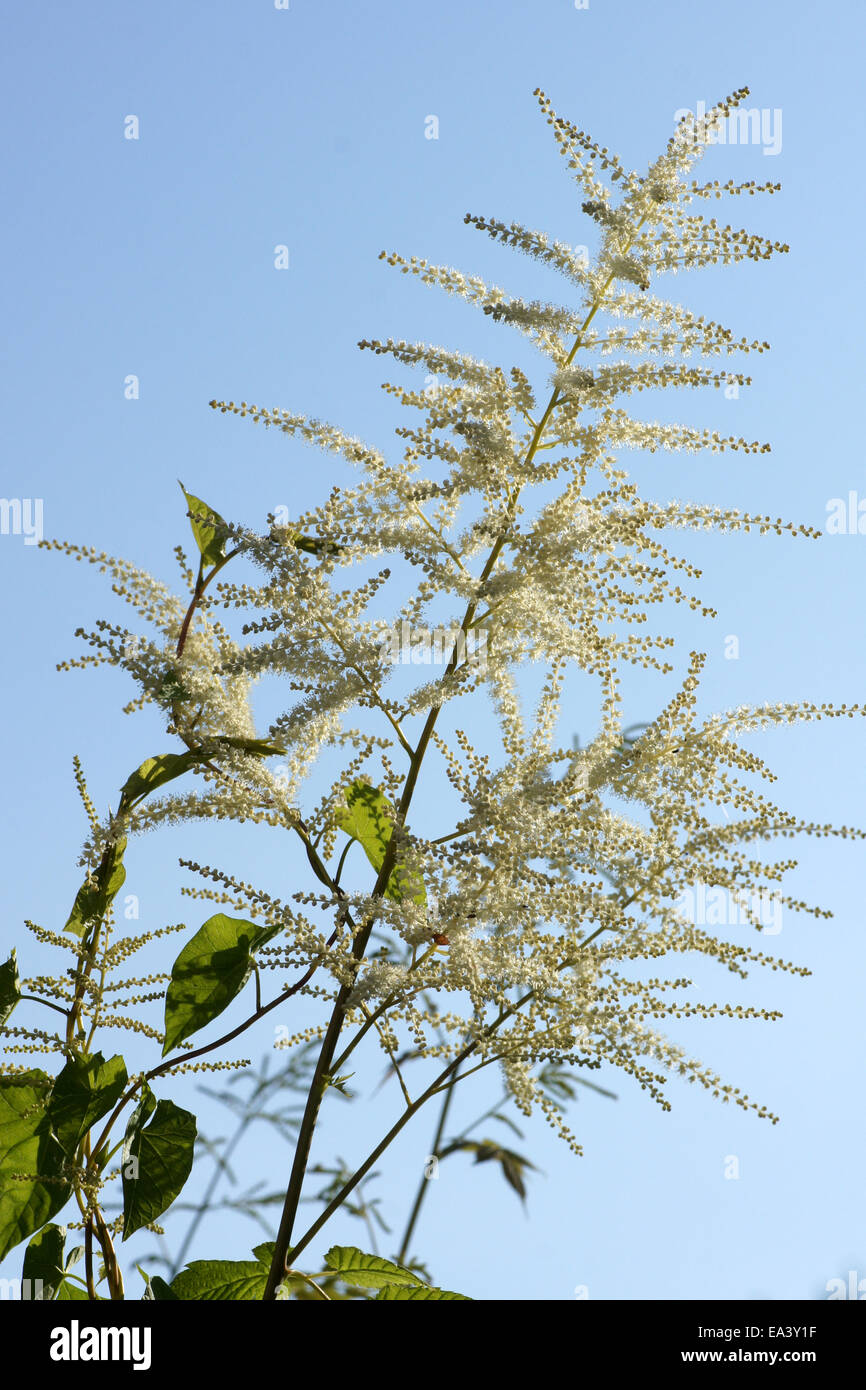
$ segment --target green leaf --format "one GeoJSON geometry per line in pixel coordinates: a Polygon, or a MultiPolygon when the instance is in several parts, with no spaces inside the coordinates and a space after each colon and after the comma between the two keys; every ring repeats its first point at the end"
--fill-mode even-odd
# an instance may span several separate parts
{"type": "Polygon", "coordinates": [[[190,771],[195,765],[203,760],[203,755],[197,750],[190,750],[183,753],[174,754],[170,753],[147,759],[127,780],[122,789],[122,805],[127,809],[136,801],[166,783],[190,771]]]}
{"type": "Polygon", "coordinates": [[[479,1163],[492,1160],[499,1163],[504,1178],[523,1201],[526,1196],[526,1190],[523,1178],[524,1169],[534,1170],[534,1165],[526,1158],[491,1141],[484,1141],[471,1147],[475,1149],[475,1162],[479,1163]]]}
{"type": "Polygon", "coordinates": [[[32,1238],[25,1251],[22,1274],[22,1281],[29,1281],[29,1297],[39,1297],[44,1301],[51,1301],[63,1280],[65,1269],[63,1252],[66,1238],[66,1227],[48,1224],[32,1238]],[[41,1281],[41,1293],[37,1295],[33,1285],[41,1281]]]}
{"type": "MultiPolygon", "coordinates": [[[[211,748],[203,747],[182,752],[160,755],[146,760],[127,780],[122,789],[122,807],[126,809],[161,786],[187,773],[210,756],[211,748]]],[[[236,748],[257,756],[283,754],[286,750],[265,740],[230,736],[217,736],[212,742],[214,750],[218,752],[221,746],[236,748]]]]}
{"type": "Polygon", "coordinates": [[[167,1100],[156,1101],[146,1082],[141,1101],[130,1121],[124,1141],[122,1171],[124,1206],[123,1241],[141,1227],[156,1221],[180,1193],[191,1171],[196,1133],[196,1117],[167,1100]]]}
{"type": "Polygon", "coordinates": [[[149,1288],[154,1301],[177,1301],[179,1297],[173,1290],[169,1284],[159,1276],[151,1276],[149,1280],[149,1288]]]}
{"type": "Polygon", "coordinates": [[[64,1206],[70,1194],[70,1186],[63,1179],[64,1152],[52,1132],[45,1104],[51,1085],[51,1077],[35,1069],[26,1072],[0,1076],[0,1261],[17,1244],[39,1229],[64,1206]]]}
{"type": "Polygon", "coordinates": [[[518,1138],[524,1138],[524,1133],[510,1117],[501,1113],[495,1113],[489,1118],[499,1121],[508,1127],[512,1132],[516,1134],[518,1138]]]}
{"type": "Polygon", "coordinates": [[[79,890],[64,929],[70,931],[82,938],[93,921],[103,920],[114,898],[125,880],[126,874],[122,861],[127,839],[123,837],[112,844],[95,872],[87,879],[79,890]]]}
{"type": "Polygon", "coordinates": [[[48,1112],[54,1132],[67,1154],[72,1156],[81,1139],[96,1122],[110,1111],[122,1094],[128,1082],[127,1070],[123,1058],[118,1054],[106,1062],[100,1052],[90,1057],[81,1056],[70,1059],[56,1078],[48,1108],[48,1112]]]}
{"type": "MultiPolygon", "coordinates": [[[[381,869],[393,830],[393,811],[388,800],[381,791],[364,782],[356,781],[347,789],[345,807],[338,812],[336,819],[339,828],[360,843],[373,867],[377,872],[381,869]]],[[[415,902],[423,905],[427,901],[424,883],[415,875],[411,875],[397,862],[391,874],[384,895],[398,902],[410,895],[415,902]]]]}
{"type": "Polygon", "coordinates": [[[407,1301],[411,1300],[440,1301],[472,1301],[469,1297],[455,1292],[424,1286],[417,1288],[411,1288],[403,1286],[386,1286],[381,1289],[375,1301],[407,1301]]]}
{"type": "Polygon", "coordinates": [[[347,1085],[348,1081],[356,1074],[354,1072],[337,1076],[333,1076],[327,1073],[322,1076],[322,1083],[324,1088],[334,1088],[349,1101],[354,1098],[353,1093],[348,1090],[347,1085]]]}
{"type": "Polygon", "coordinates": [[[20,983],[17,962],[16,951],[14,947],[8,960],[0,965],[0,1025],[5,1024],[20,998],[20,983]]]}
{"type": "Polygon", "coordinates": [[[339,1275],[344,1282],[358,1287],[382,1289],[397,1286],[417,1288],[425,1287],[416,1275],[392,1262],[377,1256],[365,1254],[356,1248],[334,1246],[325,1255],[325,1266],[339,1275]]]}
{"type": "Polygon", "coordinates": [[[555,1099],[560,1102],[576,1099],[578,1093],[572,1076],[568,1071],[553,1064],[547,1064],[540,1071],[537,1078],[541,1086],[555,1099]]]}
{"type": "Polygon", "coordinates": [[[263,1297],[268,1275],[268,1266],[260,1261],[205,1261],[192,1261],[172,1281],[171,1290],[176,1299],[188,1301],[260,1301],[263,1297]]]}
{"type": "Polygon", "coordinates": [[[252,951],[276,934],[278,927],[264,928],[246,920],[232,918],[220,913],[208,919],[182,950],[173,965],[165,1002],[165,1027],[164,1056],[180,1042],[203,1027],[224,1011],[242,989],[252,970],[252,951]]]}
{"type": "Polygon", "coordinates": [[[124,1141],[122,1161],[124,1167],[130,1151],[131,1140],[145,1124],[156,1108],[156,1100],[148,1083],[143,1081],[141,1091],[140,1098],[132,1114],[128,1123],[124,1141]]]}
{"type": "MultiPolygon", "coordinates": [[[[65,1279],[59,1286],[57,1294],[57,1301],[90,1301],[87,1292],[78,1284],[65,1279]]],[[[98,1295],[97,1300],[102,1301],[98,1295]]]]}
{"type": "Polygon", "coordinates": [[[521,1200],[525,1200],[526,1190],[523,1178],[524,1168],[532,1169],[534,1166],[525,1159],[506,1151],[502,1151],[497,1155],[503,1175],[508,1183],[519,1196],[521,1200]]]}
{"type": "Polygon", "coordinates": [[[177,1296],[172,1290],[169,1284],[159,1276],[151,1276],[137,1263],[135,1266],[145,1283],[145,1291],[143,1295],[143,1301],[177,1301],[177,1296]]]}
{"type": "Polygon", "coordinates": [[[535,1166],[525,1157],[490,1140],[477,1141],[463,1140],[452,1143],[441,1151],[440,1157],[443,1158],[454,1152],[462,1151],[475,1154],[475,1163],[495,1161],[499,1164],[504,1178],[523,1201],[527,1195],[523,1178],[524,1170],[535,1170],[535,1166]]]}
{"type": "Polygon", "coordinates": [[[215,565],[225,558],[225,537],[217,528],[226,524],[221,516],[202,500],[187,492],[180,482],[189,509],[191,528],[204,563],[208,565],[215,565]]]}
{"type": "Polygon", "coordinates": [[[577,1086],[583,1086],[608,1098],[619,1099],[615,1093],[553,1064],[548,1064],[538,1073],[538,1080],[544,1089],[557,1101],[575,1100],[578,1096],[577,1086]]]}

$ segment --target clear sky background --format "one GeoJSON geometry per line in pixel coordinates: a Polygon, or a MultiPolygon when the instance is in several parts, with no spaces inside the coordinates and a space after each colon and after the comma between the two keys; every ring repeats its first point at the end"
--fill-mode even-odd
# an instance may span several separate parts
{"type": "MultiPolygon", "coordinates": [[[[749,105],[767,111],[768,140],[711,151],[700,176],[782,181],[781,195],[714,205],[719,217],[791,243],[788,257],[661,281],[655,289],[774,347],[745,364],[755,383],[735,401],[716,393],[659,405],[658,414],[773,442],[771,455],[632,455],[624,460],[651,497],[689,496],[824,527],[831,498],[866,498],[862,445],[862,5],[641,0],[440,0],[434,5],[338,0],[198,0],[72,5],[49,3],[4,8],[3,100],[3,497],[42,500],[45,534],[89,543],[174,580],[173,545],[189,542],[177,477],[226,515],[256,526],[278,505],[296,515],[346,472],[337,461],[207,407],[211,397],[241,399],[320,416],[390,450],[400,411],[378,388],[398,370],[355,348],[360,337],[416,337],[532,369],[541,388],[548,367],[507,330],[377,261],[383,247],[454,265],[530,297],[561,298],[565,283],[464,226],[465,211],[518,220],[580,245],[591,230],[531,93],[540,84],[559,111],[639,169],[667,142],[677,112],[749,84],[749,105]],[[138,116],[140,139],[123,138],[126,116],[138,116]],[[289,247],[289,269],[275,269],[274,247],[289,247]],[[128,375],[139,377],[139,399],[124,398],[128,375]]],[[[863,844],[825,839],[799,842],[798,895],[833,909],[832,921],[788,915],[769,948],[812,969],[809,980],[766,971],[743,986],[719,971],[703,996],[784,1009],[783,1022],[678,1024],[673,1036],[782,1117],[776,1127],[673,1082],[669,1115],[621,1076],[601,1077],[619,1100],[584,1095],[569,1117],[586,1155],[575,1159],[538,1118],[527,1126],[526,1149],[537,1166],[525,1211],[491,1166],[450,1159],[429,1197],[415,1246],[440,1283],[482,1298],[569,1300],[584,1286],[592,1299],[821,1298],[830,1279],[866,1276],[863,1192],[863,844]]],[[[5,533],[0,539],[3,610],[3,956],[17,943],[24,974],[51,968],[22,926],[25,917],[59,930],[78,886],[77,854],[85,828],[70,772],[77,751],[102,811],[132,767],[166,745],[157,718],[119,713],[134,692],[118,672],[55,674],[55,663],[78,651],[74,628],[123,613],[99,574],[5,533]]],[[[716,622],[671,613],[682,657],[693,647],[708,652],[704,707],[783,699],[852,702],[866,698],[865,534],[806,539],[690,536],[678,547],[704,567],[701,592],[720,612],[716,622]],[[726,636],[739,637],[740,659],[724,659],[726,636]]],[[[202,906],[180,898],[179,854],[226,866],[280,894],[299,886],[304,864],[275,837],[220,826],[146,837],[126,857],[143,928],[203,920],[202,906]]],[[[847,720],[792,728],[754,742],[781,777],[773,793],[795,813],[821,823],[866,825],[862,793],[866,724],[847,720]]],[[[318,1160],[362,1158],[398,1102],[390,1090],[325,1109],[318,1160]]],[[[398,1232],[429,1148],[433,1114],[420,1120],[383,1161],[377,1193],[398,1232]]],[[[284,1187],[289,1147],[263,1127],[239,1159],[239,1179],[284,1187]]],[[[236,1217],[204,1227],[194,1255],[242,1258],[261,1235],[236,1217]]],[[[676,682],[638,676],[626,693],[629,718],[648,722],[676,682]]],[[[159,1090],[196,1110],[211,1135],[228,1124],[188,1083],[159,1090]]],[[[563,737],[593,735],[594,706],[577,698],[563,737]]],[[[364,1231],[340,1217],[319,1244],[364,1242],[364,1231]]],[[[481,1085],[456,1103],[455,1125],[495,1097],[481,1085]]],[[[273,1037],[267,1026],[237,1054],[261,1060],[273,1037]]],[[[147,1233],[128,1248],[139,1259],[154,1246],[147,1233]]],[[[19,1249],[0,1272],[19,1272],[19,1249]]]]}

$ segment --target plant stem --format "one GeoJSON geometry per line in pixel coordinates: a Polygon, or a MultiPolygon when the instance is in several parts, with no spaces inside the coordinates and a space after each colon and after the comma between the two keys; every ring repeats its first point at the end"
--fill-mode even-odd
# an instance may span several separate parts
{"type": "Polygon", "coordinates": [[[450,1075],[463,1059],[462,1053],[412,1105],[405,1110],[394,1125],[311,1226],[298,1243],[287,1253],[292,1262],[306,1247],[330,1217],[343,1203],[350,1193],[364,1177],[405,1126],[450,1075]]]}
{"type": "Polygon", "coordinates": [[[20,994],[19,999],[23,1001],[37,1002],[58,1012],[68,1019],[69,1015],[69,1010],[65,1009],[60,1006],[38,996],[26,994],[20,994]]]}
{"type": "Polygon", "coordinates": [[[88,1214],[85,1224],[85,1271],[88,1296],[91,1301],[98,1301],[93,1277],[93,1232],[92,1215],[88,1214]]]}
{"type": "Polygon", "coordinates": [[[107,1227],[100,1208],[96,1206],[93,1213],[96,1225],[97,1235],[102,1252],[111,1299],[115,1301],[124,1301],[124,1289],[122,1275],[117,1259],[110,1233],[107,1227]]]}
{"type": "Polygon", "coordinates": [[[196,608],[208,586],[217,573],[233,558],[242,550],[240,546],[228,553],[215,563],[205,578],[204,571],[204,559],[200,556],[198,573],[193,594],[181,627],[176,648],[176,658],[180,658],[183,653],[191,622],[196,608]]]}
{"type": "MultiPolygon", "coordinates": [[[[410,1243],[430,1181],[425,1172],[421,1177],[413,1206],[407,1223],[396,1259],[398,1263],[403,1264],[409,1251],[410,1243]]],[[[444,1134],[444,1130],[452,1100],[455,1086],[459,1077],[456,1072],[445,1092],[444,1098],[432,1144],[431,1157],[438,1161],[440,1148],[444,1134]]]]}
{"type": "Polygon", "coordinates": [[[299,1271],[292,1270],[288,1273],[300,1279],[309,1285],[326,1301],[333,1301],[330,1297],[315,1281],[312,1277],[299,1271]]]}

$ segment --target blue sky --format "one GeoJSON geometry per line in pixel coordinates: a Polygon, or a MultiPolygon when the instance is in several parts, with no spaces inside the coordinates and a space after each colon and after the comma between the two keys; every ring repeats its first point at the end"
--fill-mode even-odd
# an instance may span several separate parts
{"type": "MultiPolygon", "coordinates": [[[[638,169],[668,140],[675,114],[746,84],[772,138],[712,150],[700,176],[781,181],[780,195],[717,205],[719,217],[791,244],[787,257],[662,281],[658,291],[773,347],[747,364],[755,383],[735,401],[709,392],[673,416],[773,443],[770,455],[633,455],[626,462],[649,495],[693,497],[824,527],[831,498],[866,498],[861,428],[863,287],[860,264],[863,7],[625,0],[407,4],[248,0],[177,4],[154,0],[146,6],[20,6],[7,16],[2,91],[5,131],[3,498],[42,500],[44,534],[94,545],[174,580],[173,545],[188,542],[177,477],[226,515],[256,526],[278,505],[297,515],[335,481],[337,463],[208,407],[210,398],[245,399],[326,418],[388,449],[399,412],[378,386],[391,372],[355,346],[362,337],[423,339],[546,373],[515,335],[377,261],[383,247],[458,266],[527,296],[561,297],[563,282],[463,225],[466,211],[520,221],[580,245],[589,227],[531,93],[542,85],[558,110],[638,169]],[[139,139],[123,137],[127,116],[138,117],[139,139]],[[288,269],[274,268],[279,245],[288,247],[288,269]]],[[[862,1172],[863,845],[825,839],[799,842],[798,894],[833,909],[832,921],[789,917],[772,948],[814,971],[807,980],[772,972],[749,980],[736,998],[785,1010],[780,1024],[679,1024],[675,1036],[783,1118],[775,1127],[672,1083],[673,1113],[663,1114],[621,1075],[609,1080],[619,1100],[583,1096],[570,1118],[586,1156],[574,1159],[538,1119],[525,1140],[537,1168],[525,1213],[497,1175],[457,1157],[444,1167],[419,1228],[417,1247],[441,1283],[487,1299],[642,1298],[818,1297],[832,1277],[866,1276],[862,1172]],[[741,1176],[723,1177],[732,1154],[741,1176]]],[[[155,717],[120,715],[132,692],[118,672],[55,674],[54,664],[77,651],[74,628],[120,612],[103,576],[8,534],[0,535],[0,581],[4,598],[4,950],[17,943],[25,973],[50,968],[20,924],[25,917],[59,929],[77,888],[76,856],[85,830],[70,773],[76,751],[103,810],[130,769],[165,743],[155,717]]],[[[865,695],[864,536],[854,532],[819,539],[690,537],[678,547],[704,567],[701,591],[720,613],[713,624],[676,614],[680,650],[709,653],[702,700],[708,709],[783,698],[854,703],[865,695]],[[739,660],[724,659],[727,635],[739,637],[739,660]]],[[[860,825],[866,726],[846,720],[784,730],[755,743],[781,777],[773,793],[807,820],[860,825]]],[[[275,840],[217,827],[142,839],[128,862],[144,928],[200,918],[182,897],[178,855],[235,866],[280,891],[304,865],[275,840]]],[[[324,1114],[319,1159],[362,1157],[395,1102],[387,1091],[351,1110],[334,1100],[324,1114]]],[[[428,1151],[431,1114],[381,1164],[383,1207],[399,1226],[428,1151]]],[[[283,1184],[288,1149],[263,1131],[239,1162],[243,1176],[283,1184]]],[[[204,1230],[193,1254],[241,1258],[259,1236],[238,1219],[204,1230]]],[[[625,693],[628,717],[648,721],[671,690],[660,678],[638,677],[625,693]]],[[[209,1133],[225,1125],[186,1082],[171,1094],[199,1111],[209,1133]]],[[[491,1099],[481,1086],[456,1102],[465,1123],[491,1099]]],[[[572,731],[592,736],[593,705],[575,699],[572,731]]],[[[342,1218],[323,1243],[364,1239],[342,1218]]],[[[267,1030],[239,1054],[259,1058],[270,1046],[267,1030]]],[[[709,996],[726,1000],[729,982],[714,978],[709,996]]]]}

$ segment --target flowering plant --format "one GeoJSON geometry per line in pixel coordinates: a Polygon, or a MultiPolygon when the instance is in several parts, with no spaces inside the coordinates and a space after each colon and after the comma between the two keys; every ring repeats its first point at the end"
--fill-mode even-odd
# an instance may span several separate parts
{"type": "Polygon", "coordinates": [[[748,93],[740,89],[700,120],[685,118],[645,174],[634,173],[536,95],[598,236],[595,260],[544,233],[470,213],[468,225],[560,272],[569,287],[566,305],[521,299],[448,267],[383,251],[387,264],[460,297],[528,337],[546,362],[547,381],[423,342],[363,340],[361,348],[426,371],[432,386],[385,385],[416,417],[396,430],[405,445],[399,464],[336,427],[283,410],[213,400],[212,405],[343,457],[357,475],[295,521],[271,515],[264,534],[227,520],[192,492],[183,493],[198,553],[194,569],[178,546],[184,597],[128,563],[64,541],[42,542],[110,573],[114,589],[152,629],[147,637],[105,620],[83,635],[94,651],[63,666],[111,663],[126,670],[140,690],[127,709],[158,705],[174,745],[128,775],[113,813],[100,817],[74,764],[91,831],[82,852],[86,875],[62,933],[27,923],[38,941],[71,954],[70,971],[19,982],[15,952],[0,970],[0,1006],[7,1053],[57,1052],[64,1063],[56,1076],[7,1060],[0,1071],[0,1255],[30,1237],[23,1267],[62,1297],[97,1297],[96,1246],[110,1298],[125,1296],[115,1241],[157,1226],[192,1171],[195,1118],[153,1089],[185,1070],[242,1066],[214,1055],[280,1008],[314,1009],[278,1038],[304,1094],[278,1231],[247,1260],[194,1261],[169,1280],[147,1275],[148,1298],[450,1298],[412,1257],[415,1226],[427,1189],[424,1177],[394,1259],[334,1246],[318,1274],[297,1263],[332,1214],[354,1203],[387,1146],[431,1100],[440,1106],[432,1159],[461,1150],[495,1162],[522,1196],[528,1159],[500,1144],[446,1131],[453,1090],[490,1066],[500,1068],[507,1103],[526,1116],[536,1109],[578,1154],[565,1104],[601,1068],[618,1067],[667,1110],[666,1079],[678,1075],[775,1122],[768,1109],[691,1057],[656,1025],[685,1015],[773,1020],[775,1011],[692,999],[681,958],[699,952],[742,978],[753,964],[808,974],[808,969],[706,931],[687,912],[687,893],[705,885],[732,894],[757,932],[765,893],[792,911],[829,915],[783,892],[792,858],[758,859],[756,847],[781,836],[863,833],[804,821],[773,803],[759,785],[773,774],[739,737],[775,724],[864,713],[859,705],[765,704],[701,718],[696,697],[704,656],[691,652],[678,688],[636,739],[624,738],[620,681],[630,665],[672,674],[673,639],[653,629],[654,612],[668,600],[713,615],[692,587],[700,572],[666,546],[664,534],[682,528],[817,536],[812,528],[697,502],[644,500],[616,456],[623,449],[765,453],[770,445],[631,415],[623,402],[642,391],[749,384],[727,361],[768,347],[652,294],[654,279],[668,272],[768,258],[789,248],[692,210],[709,201],[776,191],[778,184],[698,182],[689,175],[715,130],[748,93]],[[218,910],[184,940],[172,967],[127,977],[131,956],[185,925],[123,936],[112,913],[131,836],[198,817],[279,826],[300,843],[312,880],[285,900],[222,869],[185,860],[218,910]],[[378,1040],[396,1088],[394,1123],[365,1159],[333,1169],[309,1166],[323,1096],[346,1090],[345,1066],[365,1038],[378,1040]],[[588,747],[563,747],[559,730],[565,681],[583,675],[597,684],[600,724],[588,747]],[[105,1029],[131,1029],[162,1048],[162,1058],[129,1076],[124,1058],[95,1050],[105,1029]],[[295,701],[261,733],[252,718],[251,689],[264,677],[287,680],[295,701]],[[83,1232],[84,1278],[74,1275],[55,1216],[73,1200],[83,1232]],[[460,713],[474,699],[496,712],[496,732],[483,749],[471,744],[460,713]],[[433,774],[448,784],[435,806],[442,833],[429,835],[416,814],[419,788],[433,774]],[[306,1231],[296,1224],[308,1172],[333,1176],[306,1231]],[[56,1031],[8,1022],[18,1002],[63,1015],[56,1031]],[[342,754],[338,777],[314,800],[309,781],[324,754],[342,754]],[[102,1193],[111,1176],[122,1178],[123,1212],[107,1216],[102,1193]],[[242,993],[248,1013],[227,1032],[211,1026],[242,993]],[[237,636],[217,618],[218,607],[247,615],[237,636]],[[526,672],[536,662],[545,672],[533,704],[526,672]]]}

